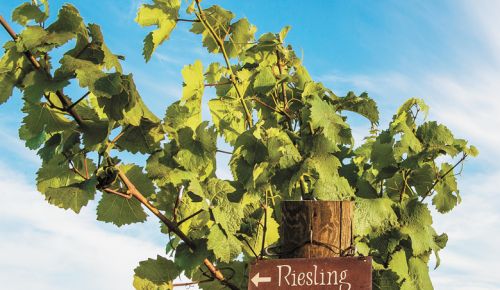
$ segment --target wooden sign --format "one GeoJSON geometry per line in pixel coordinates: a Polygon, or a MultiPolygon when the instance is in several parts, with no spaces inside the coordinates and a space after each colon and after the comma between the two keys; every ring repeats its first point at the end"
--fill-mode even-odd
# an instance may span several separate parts
{"type": "Polygon", "coordinates": [[[338,257],[336,258],[289,259],[259,260],[250,265],[249,280],[249,290],[304,289],[313,289],[317,290],[321,289],[338,290],[372,290],[372,262],[371,257],[338,257]]]}

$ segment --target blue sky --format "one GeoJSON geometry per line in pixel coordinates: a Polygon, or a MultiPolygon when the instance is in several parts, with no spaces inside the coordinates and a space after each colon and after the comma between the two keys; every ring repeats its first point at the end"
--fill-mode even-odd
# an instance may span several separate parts
{"type": "MultiPolygon", "coordinates": [[[[448,232],[450,239],[447,248],[441,253],[442,265],[432,275],[436,289],[500,289],[500,283],[496,278],[497,243],[500,239],[500,196],[496,184],[500,177],[499,153],[500,103],[500,2],[459,0],[455,1],[267,1],[257,0],[225,1],[204,1],[204,6],[215,3],[234,11],[238,17],[245,16],[258,27],[258,34],[270,31],[276,32],[286,25],[293,26],[287,40],[303,58],[311,74],[340,95],[352,90],[358,93],[367,91],[380,105],[383,126],[402,102],[409,97],[422,97],[431,107],[430,118],[448,125],[457,137],[468,139],[482,151],[478,158],[468,161],[459,182],[463,201],[457,209],[446,215],[435,214],[434,223],[439,232],[448,232]]],[[[95,202],[77,215],[48,205],[36,191],[34,177],[39,164],[36,154],[24,148],[16,135],[22,118],[20,97],[18,92],[10,101],[0,107],[0,194],[0,285],[6,289],[130,289],[132,272],[137,262],[164,252],[165,237],[159,234],[156,219],[150,219],[147,223],[118,228],[95,221],[95,202]]],[[[125,70],[133,73],[143,99],[161,117],[167,105],[180,97],[182,85],[180,71],[182,66],[200,59],[206,63],[211,60],[200,46],[198,38],[187,32],[188,24],[182,24],[146,65],[141,57],[142,40],[147,32],[132,21],[141,1],[105,0],[69,1],[77,6],[87,22],[100,24],[108,44],[113,52],[126,55],[125,70]]],[[[0,14],[9,20],[12,9],[23,1],[0,1],[0,14]]],[[[366,133],[367,123],[354,119],[354,131],[358,139],[366,133]]],[[[52,0],[51,5],[53,15],[63,2],[52,0]]],[[[8,35],[1,31],[0,42],[5,42],[8,35]]],[[[218,172],[221,176],[228,175],[222,167],[218,172]]]]}

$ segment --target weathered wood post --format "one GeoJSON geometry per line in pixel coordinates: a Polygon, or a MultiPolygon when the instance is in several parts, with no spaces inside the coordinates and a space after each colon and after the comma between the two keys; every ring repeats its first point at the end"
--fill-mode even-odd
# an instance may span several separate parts
{"type": "Polygon", "coordinates": [[[254,290],[358,290],[372,290],[372,269],[370,257],[354,257],[353,237],[353,201],[319,201],[305,200],[303,201],[282,201],[281,206],[280,240],[278,249],[279,259],[258,259],[250,264],[248,290],[254,290]]]}
{"type": "Polygon", "coordinates": [[[282,219],[280,227],[280,238],[281,250],[280,258],[305,258],[336,257],[345,256],[351,253],[353,249],[352,232],[353,202],[349,201],[322,201],[305,200],[301,201],[282,201],[282,219]]]}

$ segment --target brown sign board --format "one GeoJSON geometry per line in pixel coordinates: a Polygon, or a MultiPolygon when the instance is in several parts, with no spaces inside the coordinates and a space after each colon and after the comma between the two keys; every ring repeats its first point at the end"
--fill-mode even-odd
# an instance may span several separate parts
{"type": "Polygon", "coordinates": [[[372,290],[372,262],[371,257],[335,257],[337,258],[285,259],[263,260],[258,260],[250,264],[249,279],[249,290],[263,290],[290,289],[294,290],[311,289],[318,290],[322,289],[337,290],[372,290]]]}

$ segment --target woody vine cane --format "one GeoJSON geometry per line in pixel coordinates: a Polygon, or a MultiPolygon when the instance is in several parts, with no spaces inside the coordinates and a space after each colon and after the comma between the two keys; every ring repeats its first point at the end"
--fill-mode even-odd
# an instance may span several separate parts
{"type": "MultiPolygon", "coordinates": [[[[121,181],[124,183],[127,188],[127,194],[121,193],[108,188],[104,188],[103,191],[123,197],[127,199],[127,195],[135,198],[147,208],[165,224],[169,230],[177,235],[195,252],[196,248],[192,241],[178,228],[176,222],[169,220],[142,195],[124,173],[118,170],[118,175],[121,181]]],[[[82,119],[74,110],[74,105],[69,98],[60,91],[56,91],[56,95],[63,106],[61,110],[69,113],[80,126],[84,126],[82,119]]],[[[223,275],[208,259],[204,259],[203,263],[212,274],[215,279],[219,280],[222,284],[227,286],[231,289],[239,289],[226,280],[223,275]]],[[[42,70],[51,78],[50,73],[44,70],[38,62],[29,51],[25,51],[24,54],[36,70],[42,70]]],[[[0,23],[13,39],[15,42],[17,39],[17,35],[1,15],[0,16],[0,23]]],[[[88,174],[85,176],[81,176],[87,179],[89,178],[88,174]]],[[[49,96],[45,95],[44,96],[49,100],[49,96]]]]}

